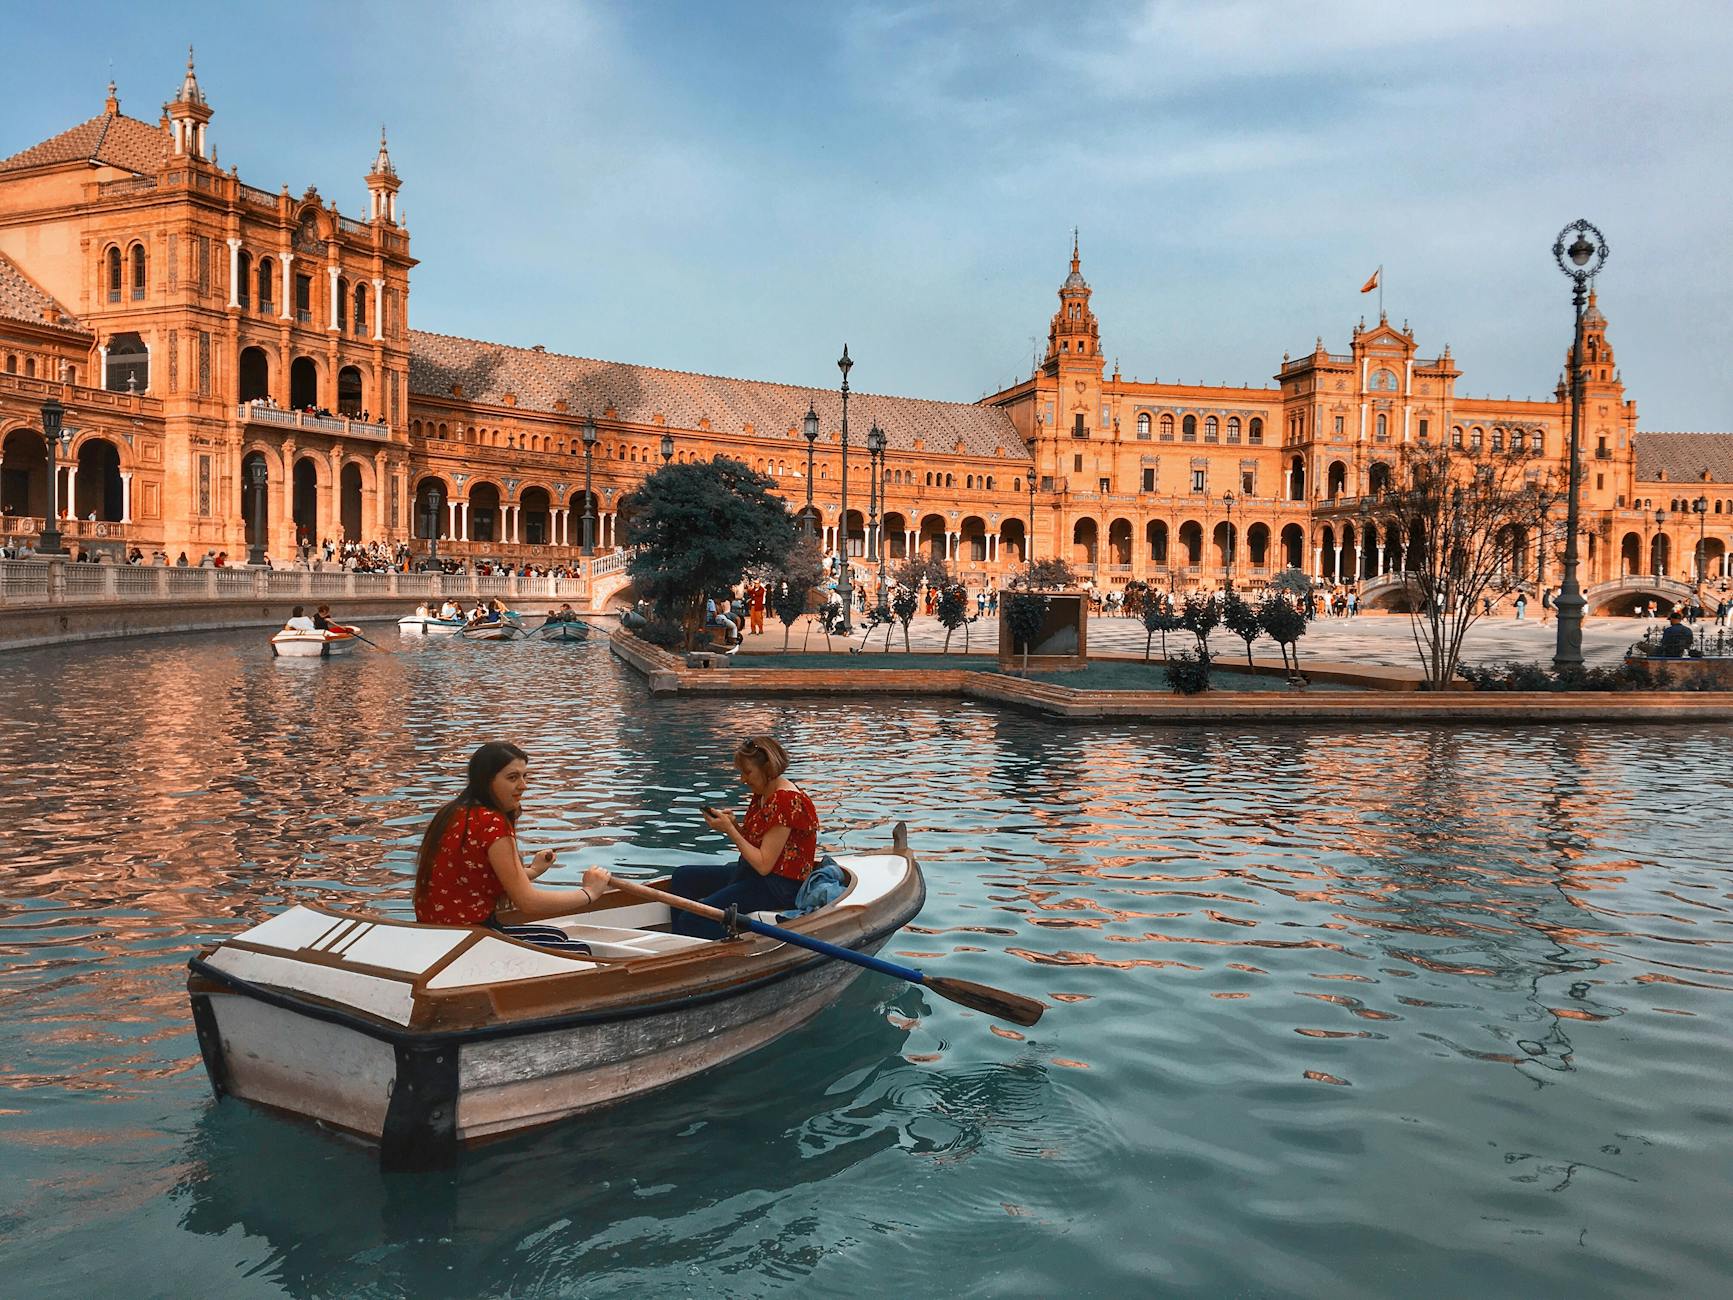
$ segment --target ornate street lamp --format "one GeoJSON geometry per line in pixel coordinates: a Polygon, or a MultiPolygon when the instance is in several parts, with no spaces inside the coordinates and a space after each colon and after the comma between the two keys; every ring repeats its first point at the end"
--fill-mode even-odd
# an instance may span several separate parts
{"type": "Polygon", "coordinates": [[[1701,604],[1701,589],[1705,576],[1705,536],[1706,520],[1710,505],[1706,497],[1700,496],[1691,502],[1691,510],[1699,517],[1699,537],[1696,549],[1696,584],[1698,588],[1697,603],[1701,604]]]}
{"type": "Polygon", "coordinates": [[[62,452],[69,453],[73,433],[64,427],[65,407],[55,398],[51,397],[43,402],[41,409],[42,428],[46,444],[49,482],[48,512],[41,538],[40,553],[47,555],[64,554],[59,526],[58,481],[59,459],[62,452]]]}
{"type": "Polygon", "coordinates": [[[427,497],[428,509],[426,525],[426,534],[429,540],[428,567],[436,571],[439,567],[437,551],[437,542],[440,530],[441,511],[445,504],[443,492],[436,486],[430,486],[427,497]]]}
{"type": "Polygon", "coordinates": [[[1236,499],[1234,492],[1230,490],[1223,493],[1222,499],[1226,507],[1228,532],[1227,538],[1226,591],[1233,592],[1233,565],[1237,547],[1233,524],[1233,509],[1236,499]]]}
{"type": "Polygon", "coordinates": [[[263,567],[266,562],[265,550],[266,492],[268,468],[263,458],[259,456],[248,464],[248,488],[251,493],[252,535],[250,541],[247,564],[251,567],[263,567]]]}
{"type": "Polygon", "coordinates": [[[806,506],[802,522],[802,533],[810,538],[814,533],[814,468],[815,445],[819,432],[819,420],[813,405],[809,400],[809,410],[803,418],[803,435],[808,445],[808,460],[806,474],[806,506]]]}
{"type": "Polygon", "coordinates": [[[845,342],[842,356],[837,363],[842,376],[841,385],[841,458],[839,547],[841,555],[841,571],[844,587],[843,633],[845,637],[852,635],[853,587],[851,566],[849,561],[848,488],[848,419],[847,415],[849,391],[848,375],[853,365],[845,342]]]}
{"type": "Polygon", "coordinates": [[[586,416],[581,432],[585,458],[585,512],[583,522],[581,554],[586,557],[595,555],[595,529],[596,519],[592,486],[593,456],[598,437],[594,416],[586,416]]]}
{"type": "Polygon", "coordinates": [[[664,465],[670,464],[674,456],[675,444],[672,434],[665,432],[661,439],[660,448],[661,455],[664,465]]]}
{"type": "Polygon", "coordinates": [[[1026,562],[1032,573],[1034,564],[1033,541],[1035,514],[1036,472],[1036,460],[1038,453],[1039,430],[1043,421],[1039,415],[1036,418],[1036,445],[1031,448],[1031,459],[1028,476],[1028,527],[1025,542],[1026,562]]]}
{"type": "Polygon", "coordinates": [[[1561,231],[1552,249],[1560,270],[1572,280],[1575,329],[1571,360],[1571,410],[1566,535],[1561,586],[1556,605],[1558,615],[1554,662],[1555,672],[1578,672],[1583,667],[1582,624],[1585,602],[1578,579],[1579,551],[1578,537],[1582,470],[1580,436],[1583,389],[1583,318],[1588,287],[1603,266],[1609,251],[1599,230],[1586,220],[1578,220],[1561,231]]]}
{"type": "Polygon", "coordinates": [[[868,560],[878,559],[879,608],[885,604],[884,589],[885,575],[882,537],[878,531],[880,471],[887,438],[874,421],[867,436],[869,455],[870,494],[869,518],[867,534],[868,560]]]}

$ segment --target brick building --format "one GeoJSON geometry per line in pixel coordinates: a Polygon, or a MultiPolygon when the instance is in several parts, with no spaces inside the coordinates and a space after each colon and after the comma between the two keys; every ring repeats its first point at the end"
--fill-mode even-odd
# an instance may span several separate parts
{"type": "MultiPolygon", "coordinates": [[[[189,58],[182,83],[155,123],[124,115],[112,84],[101,113],[0,163],[0,533],[29,535],[48,511],[48,466],[38,411],[51,394],[67,405],[71,444],[56,460],[70,539],[85,546],[244,553],[255,507],[248,468],[264,465],[263,528],[271,556],[290,555],[298,538],[420,539],[437,526],[442,554],[554,563],[577,557],[586,510],[583,423],[592,416],[595,542],[604,551],[621,539],[620,499],[662,460],[734,455],[771,475],[796,507],[811,493],[830,543],[839,535],[842,478],[839,392],[582,358],[410,329],[411,244],[397,207],[400,182],[382,133],[355,218],[316,190],[257,189],[219,165],[206,137],[212,113],[189,58]],[[810,481],[803,418],[810,408],[820,421],[810,481]]],[[[1570,414],[1564,382],[1542,403],[1465,397],[1450,349],[1423,358],[1413,333],[1384,321],[1354,329],[1346,351],[1284,357],[1271,384],[1224,387],[1148,382],[1109,373],[1076,242],[1043,355],[1026,381],[972,404],[855,393],[850,397],[849,548],[865,551],[871,503],[866,438],[875,424],[887,437],[880,510],[890,559],[918,550],[948,556],[975,581],[998,577],[1028,554],[1067,557],[1106,587],[1138,578],[1173,586],[1257,585],[1285,563],[1390,589],[1408,538],[1384,498],[1404,448],[1428,440],[1523,455],[1538,472],[1562,478],[1570,414]]],[[[1724,576],[1733,535],[1733,434],[1639,433],[1599,305],[1591,299],[1585,342],[1585,579],[1595,609],[1696,570],[1724,576]]],[[[1511,537],[1513,572],[1554,578],[1563,509],[1547,537],[1511,537]]]]}

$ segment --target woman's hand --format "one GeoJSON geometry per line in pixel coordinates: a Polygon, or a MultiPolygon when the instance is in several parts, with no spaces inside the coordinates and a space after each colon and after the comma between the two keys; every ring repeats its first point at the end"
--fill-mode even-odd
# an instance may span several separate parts
{"type": "Polygon", "coordinates": [[[730,836],[735,823],[733,814],[728,809],[706,808],[701,812],[705,825],[710,829],[730,836]]]}
{"type": "Polygon", "coordinates": [[[582,888],[594,900],[599,900],[608,890],[611,880],[610,874],[606,868],[599,866],[592,866],[585,871],[582,881],[582,888]]]}
{"type": "Polygon", "coordinates": [[[534,855],[525,872],[531,880],[537,879],[554,865],[555,856],[552,850],[542,850],[534,855]]]}

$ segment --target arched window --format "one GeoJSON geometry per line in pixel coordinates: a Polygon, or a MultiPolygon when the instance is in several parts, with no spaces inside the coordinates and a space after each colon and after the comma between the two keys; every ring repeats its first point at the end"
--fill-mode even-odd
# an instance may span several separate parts
{"type": "Polygon", "coordinates": [[[134,244],[130,250],[131,276],[131,298],[135,301],[142,301],[146,295],[146,253],[142,244],[134,244]]]}
{"type": "Polygon", "coordinates": [[[1499,427],[1495,427],[1492,432],[1491,443],[1491,450],[1495,452],[1502,452],[1504,449],[1504,429],[1499,427]]]}
{"type": "Polygon", "coordinates": [[[149,390],[150,360],[148,350],[140,334],[132,331],[111,336],[107,343],[107,386],[108,391],[145,393],[149,390]]]}
{"type": "Polygon", "coordinates": [[[1451,443],[1452,447],[1460,449],[1463,445],[1464,439],[1464,429],[1460,426],[1452,426],[1451,443]]]}
{"type": "Polygon", "coordinates": [[[1537,455],[1544,453],[1544,436],[1541,431],[1537,430],[1532,433],[1530,445],[1532,452],[1537,455]]]}
{"type": "Polygon", "coordinates": [[[347,278],[340,276],[338,280],[337,292],[335,304],[339,333],[349,333],[349,295],[347,278]]]}
{"type": "Polygon", "coordinates": [[[367,289],[365,285],[357,283],[353,293],[353,325],[355,334],[360,335],[366,332],[367,324],[367,289]]]}
{"type": "Polygon", "coordinates": [[[1219,423],[1217,417],[1213,416],[1206,417],[1204,429],[1204,440],[1208,442],[1215,442],[1219,440],[1219,423]]]}
{"type": "Polygon", "coordinates": [[[1232,443],[1238,443],[1241,439],[1241,420],[1237,417],[1230,417],[1227,423],[1227,442],[1232,443]]]}
{"type": "Polygon", "coordinates": [[[1261,445],[1263,441],[1264,427],[1263,420],[1259,417],[1255,417],[1250,420],[1249,431],[1249,443],[1256,445],[1261,445]]]}
{"type": "Polygon", "coordinates": [[[1484,431],[1481,427],[1477,426],[1472,428],[1470,436],[1470,449],[1474,452],[1478,452],[1482,450],[1484,438],[1484,431]]]}
{"type": "Polygon", "coordinates": [[[237,256],[237,277],[235,287],[236,300],[243,309],[250,308],[252,293],[252,256],[243,250],[237,256]]]}
{"type": "Polygon", "coordinates": [[[276,272],[276,264],[271,257],[261,257],[258,262],[257,277],[257,309],[263,314],[268,314],[273,310],[273,306],[276,272]]]}
{"type": "Polygon", "coordinates": [[[1151,421],[1148,412],[1138,414],[1136,425],[1137,436],[1141,439],[1148,439],[1151,434],[1151,421]]]}
{"type": "Polygon", "coordinates": [[[122,299],[123,276],[122,255],[119,247],[110,247],[106,255],[106,284],[107,302],[112,303],[119,303],[122,299]]]}
{"type": "Polygon", "coordinates": [[[1388,438],[1388,416],[1383,413],[1379,413],[1376,418],[1375,434],[1378,439],[1382,440],[1388,438]]]}
{"type": "Polygon", "coordinates": [[[1182,424],[1182,441],[1193,442],[1197,441],[1197,421],[1195,416],[1188,414],[1183,417],[1182,424]]]}
{"type": "Polygon", "coordinates": [[[992,475],[987,475],[985,482],[985,487],[988,492],[994,490],[994,479],[992,475]]]}
{"type": "Polygon", "coordinates": [[[1518,429],[1511,432],[1511,448],[1512,452],[1523,453],[1526,449],[1526,435],[1525,431],[1518,429]]]}
{"type": "Polygon", "coordinates": [[[1172,441],[1174,437],[1174,417],[1170,414],[1163,414],[1160,419],[1160,438],[1164,441],[1172,441]]]}

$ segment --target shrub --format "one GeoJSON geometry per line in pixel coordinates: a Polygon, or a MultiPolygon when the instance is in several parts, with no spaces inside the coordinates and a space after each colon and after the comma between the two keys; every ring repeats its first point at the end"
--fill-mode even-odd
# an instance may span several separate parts
{"type": "Polygon", "coordinates": [[[669,649],[681,649],[685,648],[686,632],[678,619],[664,615],[658,615],[651,618],[637,633],[640,638],[658,647],[669,649]]]}
{"type": "Polygon", "coordinates": [[[1192,695],[1207,691],[1210,687],[1209,676],[1212,663],[1207,651],[1194,655],[1188,651],[1180,651],[1166,662],[1165,671],[1170,688],[1177,694],[1192,695]]]}
{"type": "Polygon", "coordinates": [[[1001,597],[1007,628],[1011,632],[1013,653],[1021,645],[1025,674],[1028,669],[1028,659],[1033,638],[1038,635],[1045,621],[1051,599],[1043,594],[1025,591],[1008,591],[1001,597]]]}

